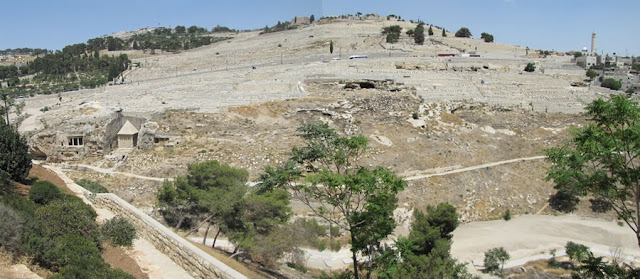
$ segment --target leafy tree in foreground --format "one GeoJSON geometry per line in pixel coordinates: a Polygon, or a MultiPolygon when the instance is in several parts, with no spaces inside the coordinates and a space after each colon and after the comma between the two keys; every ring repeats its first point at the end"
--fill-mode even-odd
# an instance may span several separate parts
{"type": "Polygon", "coordinates": [[[450,256],[451,238],[451,234],[458,224],[458,217],[455,207],[443,202],[436,207],[428,206],[426,214],[418,210],[414,212],[414,220],[410,234],[407,238],[400,237],[394,245],[394,249],[386,248],[378,260],[378,278],[464,278],[470,277],[466,272],[465,265],[459,263],[450,256]]]}
{"type": "Polygon", "coordinates": [[[621,220],[625,222],[634,232],[640,247],[640,233],[638,223],[640,219],[640,163],[640,108],[636,102],[623,95],[616,95],[607,101],[600,99],[594,101],[586,107],[590,121],[584,126],[571,131],[572,137],[571,141],[560,147],[545,150],[548,161],[552,163],[548,170],[547,180],[554,180],[556,190],[575,197],[590,195],[609,204],[621,220]]]}
{"type": "Polygon", "coordinates": [[[598,76],[597,72],[591,69],[588,69],[586,73],[586,76],[590,78],[591,79],[592,79],[598,76]]]}
{"type": "Polygon", "coordinates": [[[351,238],[354,275],[358,279],[358,252],[376,253],[382,239],[393,231],[392,211],[397,207],[396,194],[406,186],[406,182],[399,178],[390,170],[380,167],[369,169],[356,164],[357,160],[367,148],[367,139],[363,136],[348,137],[339,135],[325,123],[305,124],[298,129],[299,135],[304,141],[304,147],[293,147],[289,161],[275,167],[268,166],[260,178],[261,183],[257,187],[265,190],[281,187],[292,192],[293,196],[305,204],[318,216],[350,233],[351,238]]]}
{"type": "Polygon", "coordinates": [[[469,29],[465,27],[461,27],[455,34],[455,37],[470,38],[472,35],[469,29]]]}
{"type": "Polygon", "coordinates": [[[510,255],[508,253],[502,246],[498,248],[493,248],[486,252],[485,251],[484,265],[485,269],[490,272],[495,272],[499,270],[502,277],[503,273],[503,270],[505,262],[510,259],[510,255]]]}
{"type": "Polygon", "coordinates": [[[0,177],[5,178],[9,178],[17,181],[22,180],[27,177],[28,173],[31,168],[31,156],[28,151],[28,146],[25,138],[20,135],[13,127],[5,124],[3,120],[0,120],[0,177]]]}

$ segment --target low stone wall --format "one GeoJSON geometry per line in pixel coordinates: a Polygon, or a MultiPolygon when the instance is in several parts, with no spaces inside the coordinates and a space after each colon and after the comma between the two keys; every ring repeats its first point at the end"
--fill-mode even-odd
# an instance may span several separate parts
{"type": "Polygon", "coordinates": [[[248,278],[198,248],[191,243],[176,234],[152,218],[114,194],[109,193],[107,194],[101,194],[91,195],[90,199],[95,201],[96,206],[112,211],[115,215],[128,219],[136,228],[139,236],[144,238],[182,267],[195,278],[239,278],[248,278]]]}

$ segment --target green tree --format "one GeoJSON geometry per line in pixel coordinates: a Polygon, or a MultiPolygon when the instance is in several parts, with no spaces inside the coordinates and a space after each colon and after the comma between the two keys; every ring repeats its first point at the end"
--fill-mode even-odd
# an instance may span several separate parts
{"type": "Polygon", "coordinates": [[[547,160],[553,164],[548,170],[547,180],[554,180],[556,189],[571,196],[580,196],[591,195],[609,204],[621,220],[625,222],[634,232],[640,247],[640,233],[638,225],[640,218],[640,194],[640,168],[638,162],[640,154],[640,145],[637,144],[640,139],[640,108],[637,103],[623,95],[614,95],[611,99],[606,101],[601,99],[595,100],[586,107],[587,114],[590,118],[589,122],[582,127],[571,131],[572,137],[571,141],[560,147],[546,149],[547,160]]]}
{"type": "Polygon", "coordinates": [[[333,41],[331,39],[329,49],[331,54],[333,53],[334,47],[333,41]]]}
{"type": "Polygon", "coordinates": [[[399,40],[402,29],[403,28],[398,25],[392,25],[383,28],[382,33],[384,35],[386,35],[386,42],[390,43],[394,43],[398,41],[399,40]]]}
{"type": "Polygon", "coordinates": [[[465,27],[461,27],[455,34],[455,37],[470,38],[472,35],[469,29],[465,27]]]}
{"type": "Polygon", "coordinates": [[[534,64],[532,63],[527,63],[526,68],[525,66],[524,71],[529,72],[534,72],[536,68],[534,64]]]}
{"type": "Polygon", "coordinates": [[[28,151],[28,146],[25,138],[20,135],[14,128],[4,123],[4,121],[0,116],[0,178],[7,178],[19,181],[26,178],[31,168],[31,156],[28,151]]]}
{"type": "Polygon", "coordinates": [[[574,58],[577,58],[583,56],[582,52],[575,52],[574,54],[574,58]]]}
{"type": "Polygon", "coordinates": [[[484,264],[485,270],[491,272],[495,272],[499,270],[500,276],[503,277],[503,270],[505,262],[510,259],[510,254],[502,247],[497,248],[493,248],[486,252],[485,253],[484,264]]]}
{"type": "Polygon", "coordinates": [[[621,82],[612,78],[607,78],[606,80],[605,78],[601,85],[603,87],[608,88],[612,90],[617,90],[621,89],[622,85],[621,82]]]}
{"type": "Polygon", "coordinates": [[[415,29],[414,32],[414,39],[415,43],[421,45],[423,44],[425,39],[424,32],[424,25],[423,23],[419,23],[415,29]]]}
{"type": "Polygon", "coordinates": [[[358,279],[358,253],[360,248],[378,245],[379,241],[390,233],[389,226],[391,214],[398,204],[394,202],[396,194],[406,186],[406,182],[399,178],[390,170],[380,167],[371,170],[356,164],[357,160],[367,149],[367,139],[363,136],[348,137],[339,135],[325,123],[306,124],[298,129],[298,134],[304,141],[304,146],[292,148],[290,159],[276,168],[268,166],[260,178],[261,182],[257,187],[265,190],[282,187],[292,192],[294,197],[304,203],[318,216],[350,233],[351,237],[354,274],[358,279]],[[365,231],[375,232],[370,235],[364,236],[365,231]]]}
{"type": "Polygon", "coordinates": [[[453,230],[458,226],[458,217],[455,207],[443,202],[436,207],[428,206],[426,214],[418,210],[414,212],[414,221],[408,238],[400,237],[396,242],[393,249],[385,248],[378,260],[378,278],[469,278],[464,265],[459,263],[450,256],[451,239],[453,230]]]}
{"type": "Polygon", "coordinates": [[[584,260],[588,257],[589,251],[588,247],[587,246],[569,241],[569,242],[566,243],[565,248],[566,253],[574,264],[575,265],[576,265],[584,260]]]}
{"type": "Polygon", "coordinates": [[[598,73],[595,71],[591,69],[588,69],[586,72],[586,76],[590,78],[591,79],[593,79],[598,76],[598,73]]]}
{"type": "Polygon", "coordinates": [[[157,207],[167,223],[174,226],[176,230],[181,228],[185,221],[195,216],[199,209],[195,195],[191,186],[187,182],[186,177],[182,176],[178,176],[172,181],[165,181],[156,193],[157,203],[157,207]]]}
{"type": "Polygon", "coordinates": [[[433,36],[434,34],[432,27],[433,26],[429,26],[428,33],[429,36],[433,36]]]}
{"type": "Polygon", "coordinates": [[[313,23],[315,20],[315,16],[312,14],[310,17],[310,23],[313,23]]]}
{"type": "Polygon", "coordinates": [[[174,29],[176,33],[181,34],[185,33],[186,31],[186,30],[185,26],[183,26],[179,25],[174,28],[174,29]]]}
{"type": "Polygon", "coordinates": [[[444,37],[448,37],[447,36],[445,29],[443,27],[442,31],[442,35],[440,36],[444,37]]]}
{"type": "Polygon", "coordinates": [[[112,244],[114,245],[130,247],[133,245],[133,241],[138,238],[135,227],[127,220],[121,217],[115,217],[110,219],[103,225],[99,228],[103,237],[112,244]]]}
{"type": "Polygon", "coordinates": [[[192,34],[197,33],[198,29],[198,27],[196,26],[190,26],[187,30],[189,34],[192,34]]]}
{"type": "Polygon", "coordinates": [[[494,41],[494,39],[493,35],[483,32],[482,34],[481,32],[481,40],[482,38],[485,42],[489,43],[494,41]]]}
{"type": "Polygon", "coordinates": [[[32,185],[29,190],[29,199],[39,204],[45,205],[51,202],[51,201],[60,199],[64,197],[60,190],[57,186],[52,183],[48,181],[38,181],[32,185]]]}

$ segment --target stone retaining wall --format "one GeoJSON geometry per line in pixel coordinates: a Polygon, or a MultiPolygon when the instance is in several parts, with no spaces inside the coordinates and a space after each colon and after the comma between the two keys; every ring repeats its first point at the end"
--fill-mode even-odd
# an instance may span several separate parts
{"type": "Polygon", "coordinates": [[[239,278],[248,278],[198,248],[191,243],[176,234],[152,218],[114,194],[109,193],[107,194],[91,194],[90,199],[95,201],[96,206],[112,211],[115,215],[128,219],[136,228],[139,236],[143,237],[150,242],[159,250],[165,254],[182,267],[195,278],[239,278]]]}

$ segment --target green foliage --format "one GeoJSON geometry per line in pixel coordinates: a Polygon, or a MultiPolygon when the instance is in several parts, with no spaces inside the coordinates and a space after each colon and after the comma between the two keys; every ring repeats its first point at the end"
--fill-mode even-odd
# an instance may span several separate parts
{"type": "Polygon", "coordinates": [[[429,26],[428,33],[429,36],[433,36],[434,34],[432,27],[433,26],[429,26]]]}
{"type": "Polygon", "coordinates": [[[419,118],[419,114],[417,112],[413,112],[412,114],[412,118],[416,120],[419,118]]]}
{"type": "Polygon", "coordinates": [[[588,69],[586,72],[586,76],[590,78],[591,79],[592,79],[598,76],[598,73],[595,71],[591,69],[588,69]]]}
{"type": "MultiPolygon", "coordinates": [[[[258,191],[267,191],[271,189],[284,188],[290,191],[320,217],[350,233],[352,242],[352,256],[356,260],[358,250],[370,254],[375,252],[381,240],[389,234],[395,226],[391,215],[397,204],[396,194],[406,186],[406,182],[399,178],[390,170],[379,167],[372,170],[354,164],[367,148],[367,139],[363,136],[344,137],[338,134],[325,123],[305,124],[298,129],[298,136],[304,140],[304,146],[292,148],[289,160],[275,168],[268,166],[260,177],[261,182],[257,187],[258,191]],[[308,171],[303,180],[302,170],[308,171]]],[[[357,266],[354,260],[354,270],[357,278],[357,266]]]]}
{"type": "Polygon", "coordinates": [[[424,32],[424,25],[423,23],[419,23],[415,29],[413,35],[415,43],[421,45],[423,44],[425,39],[424,32]]]}
{"type": "Polygon", "coordinates": [[[7,251],[11,253],[15,256],[19,255],[21,251],[22,234],[24,222],[23,218],[11,208],[0,203],[0,247],[2,247],[7,251]]]}
{"type": "Polygon", "coordinates": [[[87,190],[92,192],[95,193],[107,193],[109,192],[105,187],[98,183],[90,180],[85,179],[81,179],[75,183],[81,186],[87,190]]]}
{"type": "Polygon", "coordinates": [[[446,32],[444,28],[442,28],[442,35],[440,36],[444,37],[448,37],[447,36],[446,32]]]}
{"type": "Polygon", "coordinates": [[[185,224],[190,222],[190,218],[195,216],[198,212],[197,198],[193,195],[193,189],[187,182],[185,176],[177,176],[174,181],[165,181],[156,193],[157,202],[156,204],[160,213],[161,213],[167,223],[179,229],[185,224]]]}
{"type": "Polygon", "coordinates": [[[455,34],[455,37],[470,38],[472,35],[469,29],[465,27],[461,27],[455,34]]]}
{"type": "Polygon", "coordinates": [[[512,216],[511,215],[511,211],[508,209],[507,209],[504,214],[503,217],[504,220],[507,221],[511,220],[512,216]]]}
{"type": "Polygon", "coordinates": [[[129,247],[133,245],[133,241],[137,238],[136,228],[127,220],[118,216],[107,221],[100,229],[102,236],[109,242],[114,245],[123,246],[129,247]]]}
{"type": "Polygon", "coordinates": [[[48,204],[37,209],[34,213],[35,219],[42,227],[46,236],[54,237],[63,236],[67,234],[74,234],[85,238],[92,241],[97,244],[99,243],[99,235],[95,219],[97,215],[91,206],[84,203],[81,199],[74,196],[66,195],[64,199],[52,201],[48,204]]]}
{"type": "Polygon", "coordinates": [[[632,88],[630,88],[626,90],[625,93],[630,94],[634,94],[635,92],[636,91],[632,88]]]}
{"type": "Polygon", "coordinates": [[[398,25],[392,25],[383,28],[382,33],[384,35],[386,35],[386,42],[390,43],[394,43],[398,41],[399,40],[402,29],[403,28],[398,25]]]}
{"type": "Polygon", "coordinates": [[[87,258],[100,258],[101,254],[98,248],[94,242],[79,235],[73,234],[65,234],[65,235],[55,237],[51,244],[44,252],[44,260],[47,262],[52,264],[54,270],[72,263],[76,263],[81,260],[87,258]]]}
{"type": "Polygon", "coordinates": [[[565,248],[566,253],[573,262],[577,262],[577,263],[581,262],[587,258],[590,252],[587,246],[569,241],[569,242],[566,243],[565,248]]]}
{"type": "Polygon", "coordinates": [[[482,39],[486,42],[488,43],[493,42],[494,42],[494,38],[493,35],[483,32],[482,34],[481,32],[481,39],[482,39]]]}
{"type": "Polygon", "coordinates": [[[396,241],[394,249],[385,248],[377,262],[378,266],[377,273],[379,278],[470,278],[465,269],[464,265],[459,263],[450,256],[451,234],[458,224],[458,216],[454,207],[444,202],[436,207],[428,206],[426,214],[420,211],[414,211],[414,221],[408,238],[401,237],[396,241]]]}
{"type": "Polygon", "coordinates": [[[334,49],[334,45],[332,40],[331,39],[329,49],[331,54],[333,53],[334,49]]]}
{"type": "Polygon", "coordinates": [[[612,90],[617,90],[621,89],[622,85],[620,81],[612,78],[607,78],[606,80],[605,78],[601,85],[603,87],[608,88],[612,90]]]}
{"type": "Polygon", "coordinates": [[[493,248],[485,252],[484,265],[486,271],[491,272],[495,272],[499,270],[501,275],[503,274],[504,263],[511,258],[508,252],[502,247],[498,248],[493,248]]]}
{"type": "Polygon", "coordinates": [[[639,104],[623,95],[614,95],[611,99],[606,101],[599,99],[592,102],[586,108],[590,121],[582,127],[571,131],[572,140],[560,147],[545,150],[548,160],[552,165],[548,170],[547,180],[554,180],[556,190],[575,197],[589,195],[608,202],[621,219],[634,231],[640,246],[640,233],[637,226],[639,212],[637,206],[640,201],[640,197],[636,194],[640,189],[640,170],[636,161],[640,153],[640,145],[636,144],[640,141],[640,109],[639,104]]]}
{"type": "Polygon", "coordinates": [[[45,205],[51,202],[51,201],[60,199],[64,196],[58,187],[52,183],[48,181],[38,181],[31,186],[29,190],[29,198],[36,203],[40,204],[45,205]]]}
{"type": "Polygon", "coordinates": [[[31,167],[31,156],[28,151],[28,146],[25,138],[20,135],[14,128],[8,125],[2,120],[0,120],[0,178],[8,178],[16,181],[20,181],[26,178],[31,167]]]}
{"type": "Polygon", "coordinates": [[[186,32],[186,30],[185,26],[184,26],[179,25],[174,28],[175,33],[182,34],[186,32]]]}
{"type": "Polygon", "coordinates": [[[525,66],[524,71],[529,72],[534,72],[536,68],[534,64],[532,63],[527,63],[526,68],[525,66]]]}

